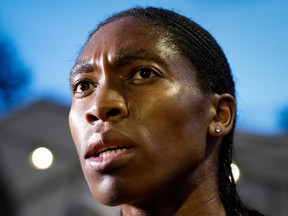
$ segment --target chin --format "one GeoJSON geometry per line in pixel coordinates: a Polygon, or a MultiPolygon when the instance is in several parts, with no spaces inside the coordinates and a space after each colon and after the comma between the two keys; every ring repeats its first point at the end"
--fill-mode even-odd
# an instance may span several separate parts
{"type": "Polygon", "coordinates": [[[128,201],[127,198],[129,197],[128,194],[130,193],[125,192],[125,188],[122,187],[110,178],[103,180],[99,183],[88,183],[88,185],[92,194],[94,198],[94,199],[103,204],[109,206],[116,206],[124,203],[128,201]]]}
{"type": "Polygon", "coordinates": [[[129,202],[129,199],[127,199],[128,197],[124,194],[115,193],[115,191],[111,192],[113,193],[102,193],[96,192],[98,193],[92,192],[92,194],[95,200],[99,202],[104,205],[109,206],[118,206],[125,203],[129,202]]]}

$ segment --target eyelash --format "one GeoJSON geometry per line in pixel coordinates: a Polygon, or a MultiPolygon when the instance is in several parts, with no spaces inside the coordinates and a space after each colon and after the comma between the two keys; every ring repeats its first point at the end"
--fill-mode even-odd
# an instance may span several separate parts
{"type": "Polygon", "coordinates": [[[137,68],[135,69],[128,75],[127,80],[128,80],[136,82],[142,82],[140,81],[151,79],[155,77],[160,76],[159,73],[158,73],[154,70],[148,67],[140,67],[142,68],[137,68]],[[145,76],[143,77],[142,78],[140,72],[146,72],[146,74],[144,73],[145,74],[141,74],[145,76]],[[148,75],[147,73],[148,71],[148,75]],[[148,77],[145,77],[146,76],[148,77]]]}
{"type": "MultiPolygon", "coordinates": [[[[129,73],[127,78],[123,81],[127,81],[133,83],[140,84],[153,78],[161,76],[161,74],[160,73],[155,71],[155,70],[148,67],[140,67],[142,68],[137,68],[133,70],[129,73]],[[141,74],[140,75],[141,72],[145,72],[141,74]]],[[[92,80],[87,78],[83,78],[78,80],[71,84],[71,88],[74,94],[80,97],[83,97],[91,94],[97,87],[99,85],[92,80]],[[81,87],[87,88],[85,89],[81,89],[81,87]]]]}
{"type": "Polygon", "coordinates": [[[82,79],[77,81],[73,84],[72,85],[72,89],[75,95],[76,94],[80,94],[81,96],[85,96],[89,94],[96,88],[97,88],[97,84],[95,84],[92,80],[88,79],[82,79]],[[88,88],[89,89],[79,90],[77,89],[81,88],[81,85],[83,85],[86,84],[88,88]]]}

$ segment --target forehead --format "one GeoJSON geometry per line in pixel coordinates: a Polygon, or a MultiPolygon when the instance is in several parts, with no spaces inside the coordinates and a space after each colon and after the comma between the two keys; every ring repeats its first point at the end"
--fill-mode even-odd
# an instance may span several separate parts
{"type": "Polygon", "coordinates": [[[114,21],[103,26],[97,31],[94,34],[90,39],[86,45],[78,60],[79,62],[83,59],[91,58],[91,54],[95,56],[100,55],[106,55],[110,56],[127,52],[133,52],[141,50],[148,50],[155,53],[164,58],[168,57],[172,55],[178,54],[177,48],[172,42],[172,38],[170,34],[162,27],[158,27],[138,18],[132,17],[127,17],[123,18],[120,18],[114,21]]]}

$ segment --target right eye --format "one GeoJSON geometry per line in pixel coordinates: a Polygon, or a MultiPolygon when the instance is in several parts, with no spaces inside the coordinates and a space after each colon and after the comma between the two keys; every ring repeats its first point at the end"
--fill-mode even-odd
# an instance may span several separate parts
{"type": "Polygon", "coordinates": [[[76,83],[74,90],[75,94],[84,94],[86,95],[92,92],[96,87],[91,81],[84,80],[82,81],[78,81],[80,82],[76,83]]]}

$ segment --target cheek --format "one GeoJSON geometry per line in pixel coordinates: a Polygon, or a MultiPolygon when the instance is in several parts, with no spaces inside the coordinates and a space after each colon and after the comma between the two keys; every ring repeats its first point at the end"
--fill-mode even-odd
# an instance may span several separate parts
{"type": "Polygon", "coordinates": [[[81,128],[83,128],[81,118],[79,114],[76,109],[72,106],[70,111],[69,114],[69,125],[71,134],[78,153],[79,155],[81,152],[81,141],[82,139],[81,134],[83,135],[84,130],[81,128]]]}
{"type": "Polygon", "coordinates": [[[204,154],[206,143],[207,130],[208,126],[207,115],[203,110],[205,110],[205,102],[200,94],[193,90],[177,88],[177,86],[172,86],[166,91],[162,91],[155,95],[146,97],[136,104],[137,110],[136,109],[138,123],[147,129],[151,143],[152,143],[154,148],[159,150],[155,152],[163,152],[159,151],[164,147],[166,152],[180,158],[187,152],[191,152],[196,157],[202,157],[204,154]]]}
{"type": "Polygon", "coordinates": [[[137,119],[143,123],[144,122],[152,126],[155,126],[157,130],[166,130],[179,131],[183,131],[184,134],[188,135],[192,133],[198,133],[204,129],[204,133],[206,134],[206,130],[207,124],[206,114],[204,111],[208,107],[205,107],[205,100],[203,100],[202,96],[194,92],[188,91],[185,89],[177,89],[177,87],[173,86],[166,91],[161,91],[157,94],[150,94],[136,103],[136,108],[135,115],[137,115],[137,119]]]}

